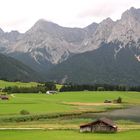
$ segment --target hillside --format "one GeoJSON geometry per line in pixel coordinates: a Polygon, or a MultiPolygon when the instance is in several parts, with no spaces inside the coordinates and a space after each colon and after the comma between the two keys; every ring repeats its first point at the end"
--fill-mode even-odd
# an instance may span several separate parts
{"type": "Polygon", "coordinates": [[[15,58],[8,57],[2,54],[0,54],[0,79],[12,80],[12,81],[16,80],[23,81],[36,81],[41,80],[41,79],[38,73],[33,70],[24,64],[19,61],[14,59],[15,58]]]}
{"type": "Polygon", "coordinates": [[[115,56],[114,52],[114,48],[116,48],[119,46],[116,44],[111,44],[102,44],[102,46],[98,49],[94,51],[76,55],[72,57],[51,69],[48,73],[47,76],[50,80],[53,80],[59,82],[69,82],[81,84],[92,84],[96,83],[105,84],[116,84],[135,85],[139,85],[140,81],[139,77],[140,75],[140,65],[138,60],[137,62],[134,56],[133,57],[133,52],[131,48],[127,47],[122,49],[120,53],[116,56],[115,56]]]}

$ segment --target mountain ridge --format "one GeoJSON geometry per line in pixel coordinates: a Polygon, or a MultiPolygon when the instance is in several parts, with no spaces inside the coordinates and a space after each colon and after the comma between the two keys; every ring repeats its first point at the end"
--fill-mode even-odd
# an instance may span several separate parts
{"type": "MultiPolygon", "coordinates": [[[[100,49],[104,44],[108,44],[108,46],[113,43],[114,48],[109,47],[105,49],[111,49],[110,53],[112,53],[113,59],[107,58],[115,63],[118,58],[122,52],[126,51],[128,55],[121,56],[121,59],[123,59],[131,57],[130,62],[126,61],[125,63],[132,64],[133,66],[133,62],[138,72],[138,70],[140,59],[140,9],[137,9],[133,7],[124,12],[119,20],[114,21],[110,18],[105,18],[102,22],[98,23],[93,22],[93,23],[83,28],[75,28],[63,27],[55,23],[48,21],[42,19],[36,22],[26,33],[22,34],[15,32],[5,33],[1,28],[0,33],[0,51],[6,55],[11,56],[19,60],[30,67],[44,76],[48,75],[54,66],[57,69],[60,65],[66,63],[73,58],[78,55],[85,55],[85,53],[94,52],[94,51],[98,53],[98,49],[100,49]]],[[[60,79],[68,79],[67,74],[65,78],[64,74],[60,79]]],[[[90,65],[94,65],[98,67],[99,64],[92,63],[87,67],[90,67],[90,65]]],[[[88,72],[88,68],[85,69],[85,73],[88,72]]],[[[136,77],[132,75],[133,81],[136,77]]],[[[106,77],[102,75],[103,80],[106,77]]],[[[106,74],[109,75],[109,74],[106,70],[106,74]]],[[[62,69],[65,69],[64,65],[62,69]]],[[[97,54],[93,53],[95,56],[97,54]]],[[[123,64],[121,63],[121,64],[123,68],[123,64]]],[[[78,64],[74,66],[77,67],[78,64]]],[[[79,63],[79,59],[77,63],[79,63]]]]}
{"type": "Polygon", "coordinates": [[[123,48],[121,52],[114,59],[114,47],[117,48],[118,44],[111,43],[109,44],[102,44],[102,46],[98,49],[94,51],[87,52],[80,54],[78,54],[61,63],[50,69],[47,74],[47,78],[50,80],[61,83],[65,83],[86,84],[107,84],[120,85],[124,85],[135,86],[140,84],[139,75],[140,77],[140,70],[139,72],[140,66],[139,61],[135,61],[135,58],[130,48],[129,47],[123,48]]]}

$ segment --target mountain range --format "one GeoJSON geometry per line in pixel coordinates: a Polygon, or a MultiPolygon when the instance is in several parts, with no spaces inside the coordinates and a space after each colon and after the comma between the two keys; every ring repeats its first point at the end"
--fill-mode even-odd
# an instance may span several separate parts
{"type": "Polygon", "coordinates": [[[41,19],[34,24],[33,27],[26,32],[22,34],[17,31],[13,31],[6,33],[0,28],[0,52],[7,56],[9,56],[20,61],[44,77],[47,81],[50,80],[63,83],[68,82],[83,84],[87,83],[90,84],[98,83],[115,84],[140,85],[139,74],[140,76],[140,14],[140,10],[133,7],[124,12],[119,20],[115,21],[109,18],[105,19],[100,23],[93,23],[84,28],[74,28],[62,27],[57,24],[41,19]]]}

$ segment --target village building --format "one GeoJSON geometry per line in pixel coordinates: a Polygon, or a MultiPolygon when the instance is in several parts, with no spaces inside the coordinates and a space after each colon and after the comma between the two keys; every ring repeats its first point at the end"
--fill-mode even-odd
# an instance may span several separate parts
{"type": "Polygon", "coordinates": [[[101,119],[97,119],[97,120],[90,123],[86,124],[80,126],[80,132],[116,132],[117,131],[117,127],[112,120],[105,118],[99,118],[101,119]]]}
{"type": "Polygon", "coordinates": [[[9,100],[9,97],[5,95],[0,95],[0,99],[3,100],[9,100]]]}
{"type": "Polygon", "coordinates": [[[56,94],[58,92],[56,91],[47,91],[46,94],[56,94]]]}

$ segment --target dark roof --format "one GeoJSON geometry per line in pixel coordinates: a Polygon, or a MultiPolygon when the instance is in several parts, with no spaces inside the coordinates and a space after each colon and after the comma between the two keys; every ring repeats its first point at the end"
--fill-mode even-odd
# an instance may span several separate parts
{"type": "Polygon", "coordinates": [[[97,119],[97,120],[87,124],[82,125],[79,127],[85,127],[93,125],[98,122],[102,122],[112,127],[116,128],[117,127],[115,123],[111,120],[107,118],[99,118],[101,119],[97,119]]]}
{"type": "Polygon", "coordinates": [[[116,126],[116,124],[111,120],[107,118],[100,118],[99,120],[111,126],[116,126]]]}
{"type": "Polygon", "coordinates": [[[0,96],[1,99],[9,99],[9,97],[7,96],[1,95],[3,96],[0,96]]]}

